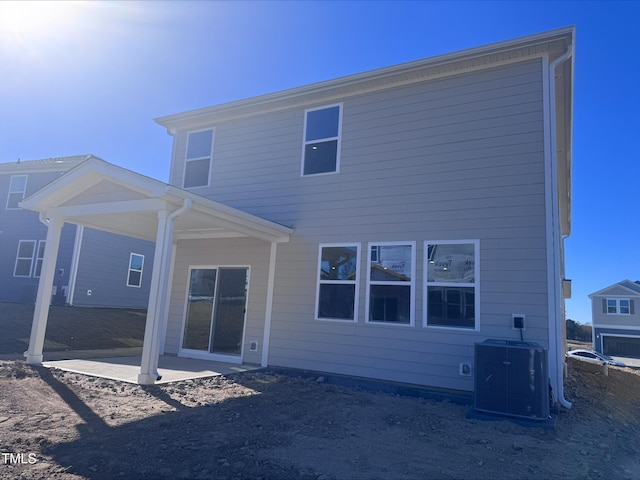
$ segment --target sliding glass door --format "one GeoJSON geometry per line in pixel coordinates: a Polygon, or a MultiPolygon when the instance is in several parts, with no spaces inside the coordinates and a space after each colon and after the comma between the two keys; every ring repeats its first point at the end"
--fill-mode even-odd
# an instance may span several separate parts
{"type": "Polygon", "coordinates": [[[192,268],[190,272],[187,305],[182,345],[182,349],[209,354],[240,356],[242,352],[242,344],[245,320],[248,280],[248,268],[224,267],[226,268],[192,268]]]}

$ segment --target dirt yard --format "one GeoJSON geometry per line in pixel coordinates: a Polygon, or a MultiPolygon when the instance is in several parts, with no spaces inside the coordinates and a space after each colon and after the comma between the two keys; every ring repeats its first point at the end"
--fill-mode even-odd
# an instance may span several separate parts
{"type": "MultiPolygon", "coordinates": [[[[60,352],[74,350],[87,350],[141,347],[144,335],[146,310],[84,307],[50,306],[44,348],[44,352],[60,352]],[[89,322],[92,328],[86,328],[89,322]]],[[[20,358],[23,352],[28,349],[34,306],[14,303],[0,302],[0,355],[8,356],[12,355],[16,358],[20,358]]]]}
{"type": "Polygon", "coordinates": [[[343,479],[640,479],[640,371],[612,367],[605,378],[600,367],[571,360],[567,394],[575,407],[560,412],[555,431],[523,427],[508,421],[465,420],[468,407],[451,403],[343,388],[312,378],[262,371],[149,387],[145,387],[54,370],[30,367],[20,361],[0,361],[0,477],[8,479],[279,479],[325,480],[343,479]]]}
{"type": "MultiPolygon", "coordinates": [[[[566,397],[575,403],[573,409],[560,411],[554,431],[519,426],[509,421],[484,421],[464,418],[470,406],[339,387],[321,378],[262,371],[148,387],[25,365],[19,354],[27,348],[33,307],[0,303],[0,352],[12,360],[0,360],[0,479],[110,480],[115,479],[317,480],[424,479],[640,479],[640,370],[610,368],[608,377],[600,367],[571,360],[566,397]]],[[[140,345],[144,328],[144,312],[109,309],[82,309],[75,307],[51,307],[45,347],[47,351],[86,350],[140,345]],[[86,322],[91,321],[91,335],[87,335],[86,322]]]]}

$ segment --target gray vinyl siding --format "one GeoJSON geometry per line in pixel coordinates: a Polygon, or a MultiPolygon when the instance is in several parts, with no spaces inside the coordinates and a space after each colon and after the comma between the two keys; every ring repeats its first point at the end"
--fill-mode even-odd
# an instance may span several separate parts
{"type": "MultiPolygon", "coordinates": [[[[458,375],[459,362],[473,363],[474,343],[490,338],[520,339],[519,332],[511,328],[511,313],[526,314],[525,340],[548,346],[548,324],[542,64],[538,59],[366,94],[318,102],[301,107],[208,125],[216,128],[211,188],[192,189],[196,193],[296,229],[289,242],[278,246],[269,364],[472,391],[474,378],[458,375]],[[480,243],[480,332],[422,327],[424,240],[478,239],[480,243]],[[367,243],[381,241],[416,241],[415,326],[408,327],[365,323],[367,243]],[[318,249],[319,243],[361,243],[361,263],[359,271],[359,313],[357,322],[314,321],[318,249]],[[343,102],[341,166],[338,174],[299,177],[305,108],[318,107],[343,102]]],[[[181,186],[187,131],[177,131],[172,182],[181,186]]],[[[179,257],[188,248],[181,243],[179,257]]],[[[183,315],[177,306],[172,315],[183,315]]]]}
{"type": "Polygon", "coordinates": [[[629,290],[618,286],[614,286],[605,293],[591,298],[592,304],[592,323],[594,327],[598,326],[605,327],[609,325],[635,327],[640,328],[640,295],[629,292],[629,290]],[[632,310],[633,314],[609,314],[604,312],[603,302],[608,298],[612,299],[619,298],[630,299],[633,303],[632,310]]]}
{"type": "Polygon", "coordinates": [[[207,266],[214,267],[237,266],[249,267],[249,284],[243,348],[243,362],[260,364],[262,355],[270,247],[268,242],[245,238],[233,238],[231,239],[201,240],[183,240],[179,242],[176,255],[165,346],[165,352],[175,354],[179,352],[186,302],[190,266],[207,266]],[[258,342],[258,351],[250,352],[251,341],[258,342]]]}
{"type": "Polygon", "coordinates": [[[153,267],[154,243],[143,240],[102,231],[89,228],[85,228],[80,253],[73,304],[79,306],[111,306],[146,309],[148,305],[151,278],[153,267]],[[144,254],[144,261],[141,287],[127,287],[127,280],[129,267],[130,253],[144,254]],[[91,296],[86,294],[91,289],[91,296]]]}
{"type": "MultiPolygon", "coordinates": [[[[40,222],[38,213],[20,209],[6,209],[7,197],[12,175],[27,175],[25,198],[60,176],[62,172],[37,172],[23,171],[15,173],[0,174],[0,232],[0,286],[0,301],[31,304],[35,303],[39,278],[32,275],[28,277],[14,277],[14,271],[18,247],[20,240],[26,240],[45,241],[47,233],[47,227],[40,222]]],[[[75,235],[75,226],[66,223],[62,229],[60,245],[53,284],[56,291],[60,291],[68,286],[71,252],[75,235]],[[59,274],[61,268],[64,273],[59,274]]]]}

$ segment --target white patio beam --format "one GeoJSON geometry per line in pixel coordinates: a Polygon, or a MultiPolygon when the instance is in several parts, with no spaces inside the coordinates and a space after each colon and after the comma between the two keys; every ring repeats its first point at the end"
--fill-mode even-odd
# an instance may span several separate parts
{"type": "Polygon", "coordinates": [[[42,364],[44,343],[52,292],[53,281],[56,268],[56,264],[60,241],[62,228],[64,224],[64,218],[52,217],[46,218],[46,215],[41,213],[40,216],[41,221],[47,225],[47,231],[45,247],[37,293],[30,338],[28,350],[24,354],[27,363],[35,365],[42,364]]]}
{"type": "Polygon", "coordinates": [[[87,204],[62,206],[50,209],[51,214],[62,217],[72,217],[98,215],[124,213],[140,211],[158,211],[166,209],[167,205],[165,201],[157,198],[144,199],[121,201],[87,204]]]}

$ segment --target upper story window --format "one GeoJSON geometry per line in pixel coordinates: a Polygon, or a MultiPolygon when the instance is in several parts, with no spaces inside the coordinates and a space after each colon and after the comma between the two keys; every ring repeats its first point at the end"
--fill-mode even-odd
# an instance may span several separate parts
{"type": "Polygon", "coordinates": [[[416,247],[415,242],[381,242],[369,245],[367,289],[366,322],[371,323],[381,323],[405,325],[414,325],[415,295],[415,255],[416,247]]]}
{"type": "Polygon", "coordinates": [[[479,241],[449,241],[425,242],[425,288],[424,297],[427,303],[424,322],[425,326],[471,329],[478,329],[479,294],[478,289],[479,264],[478,259],[479,251],[479,241]]]}
{"type": "Polygon", "coordinates": [[[135,253],[131,253],[127,280],[127,287],[141,287],[142,282],[142,278],[144,259],[144,255],[137,254],[135,253]]]}
{"type": "Polygon", "coordinates": [[[214,131],[213,129],[198,131],[188,133],[184,173],[183,187],[185,188],[209,186],[210,182],[214,131]]]}
{"type": "Polygon", "coordinates": [[[633,314],[633,301],[628,298],[607,298],[604,303],[604,312],[608,314],[613,314],[628,315],[633,314]]]}
{"type": "Polygon", "coordinates": [[[26,190],[27,179],[27,175],[13,175],[10,180],[10,184],[8,196],[7,198],[6,209],[18,209],[20,208],[19,204],[24,198],[26,190]]]}
{"type": "Polygon", "coordinates": [[[342,118],[342,104],[313,109],[305,110],[305,118],[302,165],[302,176],[318,174],[334,173],[339,171],[342,118]]]}

